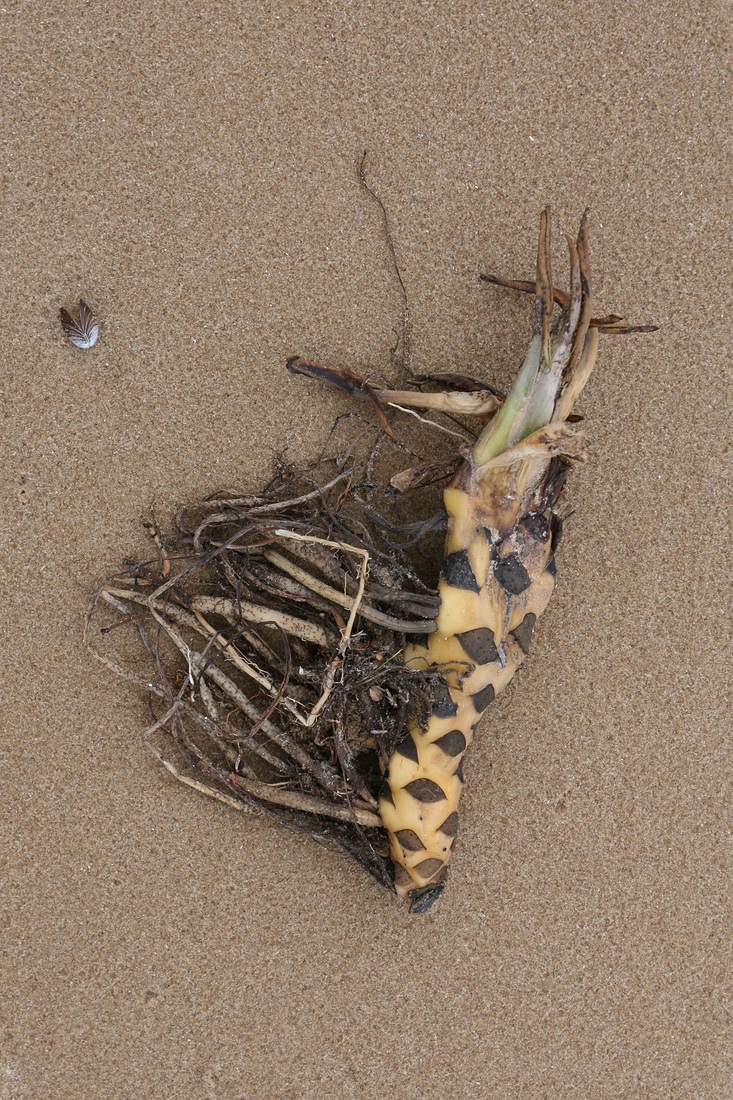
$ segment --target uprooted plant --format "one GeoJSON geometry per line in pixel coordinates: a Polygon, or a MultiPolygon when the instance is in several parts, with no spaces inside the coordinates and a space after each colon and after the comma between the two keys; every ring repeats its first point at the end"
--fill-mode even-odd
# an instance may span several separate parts
{"type": "MultiPolygon", "coordinates": [[[[134,628],[148,657],[151,674],[137,677],[159,706],[145,742],[175,776],[212,796],[267,813],[327,846],[345,848],[381,883],[409,901],[412,912],[426,911],[443,891],[457,830],[464,754],[487,707],[524,662],[535,626],[555,585],[555,550],[561,526],[560,502],[569,465],[584,456],[585,440],[572,410],[595,365],[600,334],[651,331],[653,326],[629,327],[618,316],[592,317],[587,216],[570,248],[570,293],[557,290],[552,281],[550,213],[542,212],[535,283],[484,276],[491,283],[535,295],[535,327],[526,358],[505,401],[483,382],[459,376],[424,376],[407,390],[379,388],[349,371],[329,369],[296,357],[287,364],[292,371],[325,380],[369,400],[382,430],[391,436],[396,408],[475,418],[485,425],[475,440],[446,461],[424,463],[391,479],[390,492],[397,495],[449,476],[442,511],[428,521],[407,524],[385,516],[372,453],[358,459],[353,447],[335,461],[299,472],[282,463],[262,494],[204,501],[181,511],[171,537],[149,528],[157,550],[150,560],[132,565],[98,589],[88,617],[86,636],[106,608],[102,633],[112,637],[123,626],[134,628]],[[420,573],[410,551],[441,526],[448,528],[436,588],[420,573]]],[[[130,677],[117,660],[103,653],[103,661],[130,677]]]]}

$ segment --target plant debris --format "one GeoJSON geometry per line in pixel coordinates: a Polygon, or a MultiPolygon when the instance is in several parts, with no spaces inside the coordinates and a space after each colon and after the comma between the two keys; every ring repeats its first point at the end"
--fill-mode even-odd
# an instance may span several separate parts
{"type": "Polygon", "coordinates": [[[409,319],[404,283],[403,375],[407,388],[381,388],[354,373],[291,357],[288,370],[326,382],[369,402],[380,434],[399,444],[393,425],[400,412],[426,421],[454,440],[452,453],[421,459],[409,470],[377,475],[379,441],[358,459],[358,441],[341,455],[299,471],[281,459],[269,484],[257,495],[212,498],[182,509],[170,534],[147,524],[156,551],[149,560],[133,564],[100,587],[89,610],[84,637],[107,666],[146,687],[157,710],[144,742],[179,780],[225,803],[262,812],[330,847],[348,851],[378,882],[409,901],[411,912],[427,911],[444,890],[458,823],[464,756],[484,712],[524,662],[535,626],[554,589],[565,479],[572,462],[584,457],[585,439],[573,408],[595,365],[600,333],[654,332],[654,326],[629,326],[617,315],[592,318],[587,215],[575,239],[569,237],[570,292],[556,289],[552,276],[550,208],[542,212],[535,283],[482,275],[489,283],[535,295],[535,327],[527,355],[508,396],[466,375],[414,374],[409,370],[409,319]],[[150,675],[133,674],[98,646],[102,639],[118,639],[122,627],[134,631],[147,657],[150,675]],[[443,506],[427,519],[407,521],[403,498],[444,483],[443,506]],[[446,531],[442,562],[425,576],[426,547],[442,529],[446,531]]]}
{"type": "Polygon", "coordinates": [[[59,317],[66,336],[70,343],[80,349],[85,350],[92,348],[97,343],[99,336],[99,323],[93,312],[83,299],[79,299],[78,316],[73,315],[62,306],[59,310],[59,317]]]}
{"type": "Polygon", "coordinates": [[[178,779],[221,800],[267,813],[328,847],[345,849],[385,886],[392,887],[392,863],[377,806],[383,766],[401,735],[408,711],[429,713],[432,683],[438,670],[408,670],[401,656],[406,636],[423,637],[434,630],[439,598],[409,562],[409,549],[422,535],[443,525],[443,513],[419,524],[395,524],[375,511],[370,462],[349,457],[347,464],[325,461],[302,473],[282,461],[264,492],[235,498],[214,498],[184,508],[177,516],[173,534],[164,537],[152,521],[145,526],[157,552],[149,560],[132,564],[99,588],[89,609],[84,636],[98,657],[117,672],[143,685],[157,705],[156,719],[144,736],[147,747],[178,779]],[[149,676],[134,675],[101,648],[98,639],[115,639],[122,628],[135,632],[150,665],[149,676]]]}

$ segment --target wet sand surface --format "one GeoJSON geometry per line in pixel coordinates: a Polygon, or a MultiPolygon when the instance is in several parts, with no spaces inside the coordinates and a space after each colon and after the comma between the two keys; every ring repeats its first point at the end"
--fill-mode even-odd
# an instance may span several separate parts
{"type": "Polygon", "coordinates": [[[511,0],[506,4],[328,5],[144,4],[128,15],[72,2],[13,6],[4,14],[3,171],[2,562],[3,670],[0,1098],[368,1098],[711,1098],[732,1095],[731,995],[729,621],[729,471],[726,460],[731,301],[730,194],[730,10],[725,3],[543,6],[511,0]],[[96,582],[146,546],[140,521],[220,488],[258,488],[277,450],[311,458],[350,399],[284,371],[293,353],[385,377],[402,306],[379,211],[358,183],[355,166],[366,147],[371,181],[385,203],[410,304],[414,369],[463,371],[506,387],[531,333],[531,302],[479,282],[481,270],[532,279],[538,211],[550,201],[557,229],[556,270],[564,270],[561,231],[574,232],[585,205],[591,209],[591,253],[598,310],[661,325],[657,335],[603,339],[597,371],[581,401],[592,453],[570,476],[571,517],[559,555],[559,583],[525,668],[487,714],[467,762],[461,834],[445,896],[427,916],[414,917],[349,861],[256,817],[236,813],[178,785],[141,748],[150,705],[135,686],[117,681],[81,647],[82,618],[96,582]],[[65,342],[57,312],[82,296],[104,321],[98,345],[85,353],[65,342]]]}

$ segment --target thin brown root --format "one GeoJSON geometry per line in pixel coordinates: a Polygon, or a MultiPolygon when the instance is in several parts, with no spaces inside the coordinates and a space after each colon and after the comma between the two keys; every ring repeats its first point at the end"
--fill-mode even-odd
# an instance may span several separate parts
{"type": "Polygon", "coordinates": [[[401,344],[401,353],[399,360],[403,373],[409,377],[411,373],[411,335],[412,329],[410,316],[409,299],[406,286],[403,279],[397,257],[388,216],[384,203],[367,181],[366,170],[367,151],[365,150],[360,160],[357,171],[359,180],[367,192],[377,204],[382,214],[384,229],[393,268],[400,287],[403,303],[402,331],[392,352],[397,353],[401,344]]]}
{"type": "MultiPolygon", "coordinates": [[[[356,805],[341,807],[330,804],[324,800],[277,788],[271,784],[248,780],[232,772],[231,781],[234,786],[259,801],[345,822],[352,822],[367,828],[381,828],[381,819],[378,814],[356,805]]],[[[236,810],[252,812],[253,806],[211,785],[186,774],[178,767],[151,741],[146,738],[145,745],[150,754],[160,762],[171,775],[181,783],[236,810]]]]}
{"type": "Polygon", "coordinates": [[[380,815],[352,804],[342,807],[329,803],[324,800],[288,790],[281,790],[271,785],[251,781],[237,775],[232,775],[232,783],[241,790],[260,800],[313,814],[332,818],[339,821],[350,822],[369,828],[380,828],[382,824],[380,815]]]}
{"type": "MultiPolygon", "coordinates": [[[[248,601],[206,596],[194,596],[189,598],[187,606],[193,613],[220,615],[233,625],[242,619],[256,623],[279,626],[287,633],[296,635],[325,648],[332,642],[328,633],[323,627],[274,608],[257,605],[248,601]]],[[[156,602],[153,597],[142,597],[134,592],[119,588],[107,587],[106,594],[119,596],[150,606],[171,606],[162,601],[156,602]]]]}
{"type": "Polygon", "coordinates": [[[338,648],[327,668],[322,693],[308,715],[305,723],[308,728],[312,727],[325,706],[333,690],[337,672],[343,665],[344,656],[350,640],[356,618],[363,600],[369,565],[369,555],[365,549],[321,538],[278,529],[275,534],[281,537],[337,548],[362,558],[359,573],[357,594],[353,601],[348,620],[342,633],[338,648]]]}
{"type": "Polygon", "coordinates": [[[420,415],[413,409],[406,406],[402,406],[390,401],[390,405],[396,409],[412,416],[422,423],[428,426],[460,440],[465,443],[469,443],[470,439],[466,434],[452,430],[434,421],[420,415]]]}
{"type": "MultiPolygon", "coordinates": [[[[268,550],[263,553],[263,557],[282,572],[296,580],[306,588],[322,597],[329,602],[351,611],[355,600],[314,577],[306,570],[299,567],[277,551],[268,550]]],[[[394,631],[430,633],[435,630],[434,622],[418,623],[410,623],[385,614],[369,606],[363,600],[357,612],[369,621],[394,631]]]]}

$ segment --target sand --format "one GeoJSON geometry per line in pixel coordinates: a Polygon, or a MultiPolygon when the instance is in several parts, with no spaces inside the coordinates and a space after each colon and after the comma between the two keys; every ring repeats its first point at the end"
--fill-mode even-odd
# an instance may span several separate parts
{"type": "Polygon", "coordinates": [[[196,4],[92,5],[12,3],[3,13],[2,633],[3,659],[0,1098],[374,1098],[710,1098],[732,1096],[730,839],[729,578],[729,466],[725,466],[731,302],[730,191],[730,7],[726,4],[384,4],[196,4]],[[538,213],[550,201],[558,229],[572,231],[588,204],[598,307],[662,326],[656,335],[603,340],[597,373],[582,400],[592,457],[571,475],[572,516],[559,557],[559,584],[526,667],[488,714],[467,763],[462,830],[448,891],[429,915],[415,918],[350,862],[264,821],[220,806],[175,783],[140,747],[149,703],[94,662],[80,644],[84,610],[96,582],[145,545],[140,521],[215,489],[259,486],[277,449],[308,458],[350,400],[284,372],[293,353],[385,376],[402,307],[378,211],[356,180],[356,163],[368,148],[370,180],[385,202],[410,303],[415,368],[465,371],[506,386],[531,332],[531,304],[478,281],[481,270],[531,278],[538,213]],[[57,313],[83,296],[104,321],[98,346],[84,353],[65,343],[57,313]]]}

